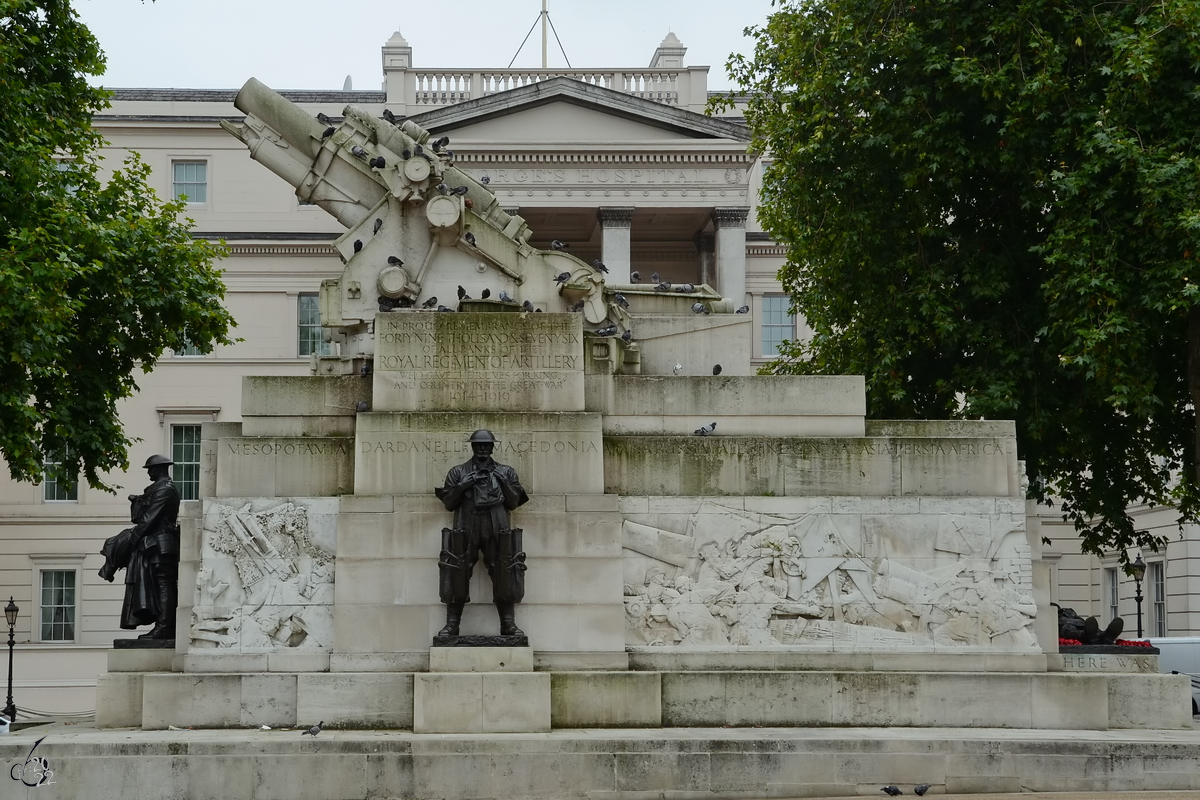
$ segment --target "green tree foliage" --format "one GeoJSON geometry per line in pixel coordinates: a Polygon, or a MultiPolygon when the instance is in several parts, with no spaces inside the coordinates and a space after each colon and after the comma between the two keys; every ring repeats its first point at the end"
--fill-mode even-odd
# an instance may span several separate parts
{"type": "Polygon", "coordinates": [[[871,417],[1014,419],[1034,494],[1059,498],[1087,550],[1162,545],[1125,515],[1128,504],[1177,504],[1188,521],[1197,519],[1195,402],[1200,391],[1200,321],[1196,283],[1200,276],[1200,3],[1189,0],[1087,2],[1083,0],[799,0],[782,2],[763,27],[749,29],[757,42],[753,57],[733,57],[729,66],[749,102],[746,114],[757,147],[770,152],[759,219],[791,252],[779,276],[815,334],[810,344],[792,343],[774,371],[865,374],[871,417]]]}
{"type": "Polygon", "coordinates": [[[61,477],[71,479],[82,473],[91,485],[105,489],[100,472],[126,468],[129,441],[117,416],[117,403],[136,392],[135,370],[150,371],[165,348],[183,348],[188,341],[205,352],[230,341],[227,334],[233,320],[221,304],[225,288],[213,263],[223,249],[192,238],[180,204],[159,202],[147,183],[149,170],[135,155],[103,182],[97,152],[103,140],[91,126],[92,115],[107,106],[107,92],[88,84],[87,77],[103,73],[104,59],[97,42],[65,0],[0,0],[0,450],[14,479],[40,481],[44,457],[62,458],[61,477]]]}

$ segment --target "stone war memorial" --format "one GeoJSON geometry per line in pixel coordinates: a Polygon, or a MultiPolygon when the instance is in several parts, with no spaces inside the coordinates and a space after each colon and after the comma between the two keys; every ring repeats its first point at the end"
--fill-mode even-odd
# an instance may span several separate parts
{"type": "MultiPolygon", "coordinates": [[[[1099,668],[1060,656],[1046,567],[1026,531],[1023,471],[1011,422],[867,421],[863,378],[750,375],[749,316],[709,286],[638,282],[628,272],[529,245],[531,230],[480,182],[454,166],[448,144],[406,119],[380,119],[347,106],[342,120],[317,121],[253,78],[237,96],[244,123],[221,123],[263,164],[348,228],[336,243],[345,270],[320,288],[322,324],[343,355],[314,358],[312,376],[246,378],[240,423],[205,423],[200,510],[181,515],[182,539],[175,649],[114,649],[97,691],[101,727],[303,729],[321,720],[325,734],[245,741],[237,753],[195,747],[184,760],[227,759],[228,768],[288,772],[288,797],[731,797],[877,793],[881,783],[932,783],[938,792],[1084,787],[1118,743],[1102,738],[1072,745],[1049,762],[984,729],[1090,732],[1191,729],[1186,677],[1158,674],[1151,654],[1099,668]],[[881,728],[956,729],[902,751],[866,734],[843,748],[780,730],[881,728]],[[397,732],[392,737],[336,739],[354,731],[397,732]]],[[[1128,788],[1196,788],[1154,778],[1140,765],[1128,788]]],[[[212,797],[266,797],[214,776],[212,797]]],[[[1164,775],[1192,771],[1158,759],[1164,775]]]]}

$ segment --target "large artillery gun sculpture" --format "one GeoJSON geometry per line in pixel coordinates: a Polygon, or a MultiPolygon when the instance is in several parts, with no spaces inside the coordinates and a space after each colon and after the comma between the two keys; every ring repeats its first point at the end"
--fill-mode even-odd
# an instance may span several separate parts
{"type": "MultiPolygon", "coordinates": [[[[455,166],[446,139],[437,139],[410,119],[395,117],[385,111],[382,119],[352,105],[345,107],[341,123],[322,115],[314,117],[252,77],[238,93],[234,105],[247,115],[241,124],[222,120],[222,127],[246,144],[252,157],[295,187],[299,201],[318,205],[349,229],[332,244],[346,265],[340,278],[322,283],[320,301],[322,325],[342,342],[342,355],[370,357],[374,352],[372,330],[377,311],[453,309],[460,305],[461,284],[488,285],[491,297],[484,305],[471,301],[472,310],[581,311],[589,328],[603,335],[631,337],[628,304],[621,293],[653,292],[653,286],[606,287],[601,265],[592,266],[559,249],[541,250],[529,245],[532,232],[522,217],[504,211],[496,195],[484,184],[455,166]]],[[[687,287],[687,292],[671,293],[683,309],[702,302],[708,310],[726,310],[719,296],[708,287],[687,287]]]]}

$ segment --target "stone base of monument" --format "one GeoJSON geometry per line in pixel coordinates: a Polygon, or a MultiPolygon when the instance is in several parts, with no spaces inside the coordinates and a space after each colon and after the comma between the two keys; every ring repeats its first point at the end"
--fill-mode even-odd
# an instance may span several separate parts
{"type": "Polygon", "coordinates": [[[950,672],[805,670],[558,672],[530,672],[528,651],[483,653],[478,648],[436,648],[446,653],[429,656],[432,664],[457,671],[388,673],[114,673],[98,676],[98,725],[148,729],[306,726],[323,718],[331,727],[415,730],[419,732],[509,732],[575,728],[699,727],[706,728],[772,726],[823,727],[920,727],[1096,730],[1137,729],[1191,730],[1190,686],[1186,676],[1119,672],[950,672]]]}
{"type": "MultiPolygon", "coordinates": [[[[548,732],[551,727],[551,675],[533,672],[533,651],[527,647],[435,647],[430,652],[430,672],[413,675],[413,731],[419,733],[513,733],[548,732]]],[[[460,637],[437,637],[451,639],[460,637]]]]}

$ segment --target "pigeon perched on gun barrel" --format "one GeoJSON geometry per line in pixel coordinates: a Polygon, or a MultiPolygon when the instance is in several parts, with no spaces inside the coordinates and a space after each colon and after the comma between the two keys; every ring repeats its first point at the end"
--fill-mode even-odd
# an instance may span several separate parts
{"type": "Polygon", "coordinates": [[[464,236],[464,239],[470,246],[475,247],[477,246],[476,242],[477,242],[476,238],[473,233],[468,231],[464,236]]]}
{"type": "Polygon", "coordinates": [[[359,145],[355,145],[350,148],[351,154],[360,159],[367,157],[367,151],[359,145]]]}
{"type": "Polygon", "coordinates": [[[388,264],[394,266],[402,266],[404,262],[399,257],[394,255],[390,255],[387,259],[388,264]]]}
{"type": "Polygon", "coordinates": [[[569,248],[568,244],[556,239],[553,239],[550,244],[552,250],[559,251],[569,248]]]}
{"type": "Polygon", "coordinates": [[[322,112],[317,112],[316,118],[321,124],[326,125],[333,125],[333,120],[328,116],[322,112]]]}
{"type": "Polygon", "coordinates": [[[373,225],[373,235],[376,235],[383,226],[383,220],[377,217],[373,225]]]}

